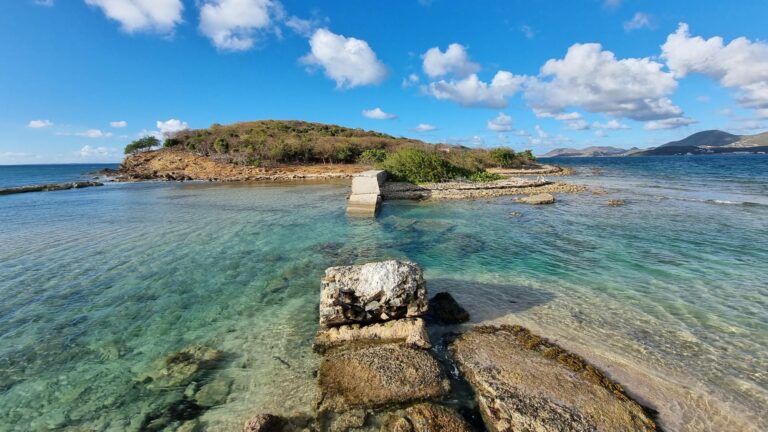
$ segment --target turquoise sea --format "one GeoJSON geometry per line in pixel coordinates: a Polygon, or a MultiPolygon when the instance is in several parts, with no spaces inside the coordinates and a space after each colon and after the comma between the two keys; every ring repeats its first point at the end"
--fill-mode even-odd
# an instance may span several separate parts
{"type": "MultiPolygon", "coordinates": [[[[636,397],[656,409],[667,431],[768,431],[768,179],[768,156],[725,156],[563,159],[553,161],[575,167],[578,175],[557,179],[602,188],[608,193],[561,195],[553,206],[529,207],[505,198],[468,202],[386,202],[377,220],[347,219],[344,204],[349,182],[271,184],[157,183],[113,184],[88,189],[0,196],[0,431],[137,431],[144,420],[212,381],[225,389],[216,406],[196,414],[208,431],[237,431],[245,419],[257,412],[307,413],[314,396],[314,375],[319,359],[310,349],[317,323],[319,282],[325,267],[388,258],[411,259],[424,267],[431,293],[447,289],[470,311],[473,323],[488,321],[522,324],[593,361],[622,383],[636,397]],[[138,380],[157,360],[195,343],[210,346],[226,353],[219,366],[189,388],[151,389],[138,380]],[[625,206],[608,207],[607,199],[624,199],[625,206]]],[[[71,165],[55,167],[0,167],[0,186],[74,180],[95,168],[71,165]]]]}

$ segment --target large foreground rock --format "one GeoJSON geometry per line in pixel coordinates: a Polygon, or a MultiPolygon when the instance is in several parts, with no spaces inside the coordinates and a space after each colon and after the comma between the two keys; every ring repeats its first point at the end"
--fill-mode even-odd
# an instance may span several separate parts
{"type": "Polygon", "coordinates": [[[395,261],[385,261],[354,266],[331,267],[327,269],[322,284],[320,304],[320,325],[327,327],[345,324],[378,322],[422,315],[427,311],[427,290],[421,269],[415,263],[395,261]]]}
{"type": "Polygon", "coordinates": [[[328,328],[321,328],[317,333],[314,344],[314,350],[319,353],[323,353],[330,349],[350,343],[402,343],[415,348],[427,349],[431,348],[426,326],[422,318],[405,318],[403,319],[366,325],[354,324],[328,328]]]}
{"type": "Polygon", "coordinates": [[[320,391],[318,406],[319,412],[327,411],[342,412],[358,408],[377,408],[440,397],[449,391],[450,384],[437,361],[428,351],[412,348],[397,344],[385,344],[338,350],[328,353],[322,360],[318,375],[320,391]]]}
{"type": "Polygon", "coordinates": [[[656,425],[639,404],[629,398],[622,388],[579,357],[571,354],[518,326],[484,327],[475,328],[456,339],[450,349],[460,369],[475,391],[479,406],[487,427],[492,431],[519,431],[542,432],[566,431],[587,432],[630,431],[656,431],[656,425]]]}

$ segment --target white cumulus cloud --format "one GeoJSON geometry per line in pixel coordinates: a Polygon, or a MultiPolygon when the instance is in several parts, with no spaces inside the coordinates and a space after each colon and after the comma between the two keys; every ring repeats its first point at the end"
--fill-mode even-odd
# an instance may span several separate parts
{"type": "Polygon", "coordinates": [[[492,119],[487,121],[487,128],[490,130],[500,132],[511,131],[512,129],[513,121],[512,117],[502,112],[500,112],[496,117],[492,119]]]}
{"type": "Polygon", "coordinates": [[[437,127],[433,125],[425,123],[421,123],[412,129],[412,130],[416,132],[428,132],[433,131],[437,129],[437,127]]]}
{"type": "Polygon", "coordinates": [[[100,8],[107,17],[119,22],[123,30],[129,33],[144,31],[163,33],[170,33],[182,19],[183,4],[181,0],[85,0],[86,4],[100,8]]]}
{"type": "Polygon", "coordinates": [[[394,114],[384,112],[381,108],[377,107],[369,110],[363,110],[362,115],[367,118],[379,120],[385,120],[394,119],[398,117],[394,114]]]}
{"type": "Polygon", "coordinates": [[[127,121],[113,121],[109,123],[112,128],[123,128],[127,127],[128,124],[127,121]]]}
{"type": "Polygon", "coordinates": [[[315,31],[309,41],[312,51],[300,59],[304,64],[322,68],[326,76],[336,82],[337,88],[351,88],[359,86],[379,84],[387,77],[387,68],[377,57],[366,41],[333,33],[327,29],[323,28],[315,31]]]}
{"type": "Polygon", "coordinates": [[[737,89],[737,99],[745,108],[768,108],[768,42],[753,42],[743,37],[737,38],[725,45],[723,38],[718,36],[707,39],[698,36],[692,37],[688,25],[682,22],[675,33],[669,35],[662,49],[662,56],[666,61],[669,68],[677,77],[681,78],[693,73],[699,73],[719,81],[722,86],[737,89]]]}
{"type": "Polygon", "coordinates": [[[647,122],[644,127],[644,129],[649,130],[655,130],[672,129],[691,125],[697,123],[697,121],[693,119],[684,117],[676,117],[678,118],[673,118],[651,121],[647,122]]]}
{"type": "MultiPolygon", "coordinates": [[[[274,28],[275,19],[281,19],[284,14],[281,3],[275,0],[206,0],[200,8],[200,21],[199,30],[210,39],[216,47],[223,50],[238,51],[248,50],[254,45],[258,32],[274,28]]],[[[298,21],[291,21],[292,24],[297,25],[298,21]]]]}
{"type": "Polygon", "coordinates": [[[440,100],[448,100],[456,102],[463,106],[474,107],[505,108],[508,104],[507,99],[519,91],[526,78],[521,76],[517,76],[507,71],[499,71],[494,77],[490,84],[480,80],[476,74],[471,74],[462,80],[442,80],[431,83],[423,88],[426,93],[440,100]]]}
{"type": "Polygon", "coordinates": [[[188,123],[177,119],[170,119],[166,121],[157,121],[156,126],[160,133],[164,135],[171,134],[188,129],[189,129],[188,123]]]}
{"type": "Polygon", "coordinates": [[[434,47],[429,49],[422,55],[424,72],[430,77],[434,78],[450,74],[460,77],[465,77],[471,74],[478,72],[480,68],[478,64],[471,62],[468,55],[465,47],[456,43],[449,45],[445,52],[442,52],[439,47],[434,47]]]}
{"type": "Polygon", "coordinates": [[[542,68],[539,77],[528,81],[525,93],[526,100],[538,112],[553,114],[562,113],[570,107],[580,107],[590,112],[603,113],[615,117],[625,117],[637,120],[653,120],[682,117],[682,109],[675,105],[668,97],[678,86],[673,74],[662,70],[663,65],[648,58],[637,58],[617,59],[612,52],[603,50],[601,44],[573,44],[563,59],[552,59],[546,62],[542,68]]]}
{"type": "Polygon", "coordinates": [[[53,123],[49,120],[45,120],[42,119],[38,120],[33,120],[28,123],[28,127],[34,129],[45,128],[53,126],[53,123]]]}

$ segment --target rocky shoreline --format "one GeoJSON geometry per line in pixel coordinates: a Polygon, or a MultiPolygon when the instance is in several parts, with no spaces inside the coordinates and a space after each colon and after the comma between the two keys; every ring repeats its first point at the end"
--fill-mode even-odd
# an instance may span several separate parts
{"type": "Polygon", "coordinates": [[[394,182],[387,182],[382,187],[382,198],[386,200],[443,200],[491,198],[505,196],[562,193],[578,193],[588,190],[585,186],[560,182],[554,182],[542,179],[532,180],[512,178],[492,182],[476,183],[462,183],[456,182],[415,185],[410,183],[394,182]]]}
{"type": "Polygon", "coordinates": [[[113,180],[123,182],[154,180],[177,181],[190,181],[194,180],[228,182],[257,181],[284,181],[307,180],[348,179],[357,173],[365,170],[364,166],[348,164],[296,166],[262,167],[247,165],[237,165],[188,152],[168,149],[139,153],[126,157],[113,180]]]}
{"type": "Polygon", "coordinates": [[[317,376],[317,398],[308,415],[281,417],[266,413],[258,413],[244,424],[242,432],[343,431],[420,432],[445,431],[465,432],[478,431],[658,431],[650,412],[633,400],[621,386],[581,358],[519,326],[492,326],[458,327],[470,317],[448,293],[440,293],[428,300],[427,287],[420,267],[411,262],[385,261],[361,265],[328,268],[322,281],[319,311],[319,327],[314,347],[322,356],[317,376]],[[435,344],[430,339],[430,334],[439,339],[435,344]]]}

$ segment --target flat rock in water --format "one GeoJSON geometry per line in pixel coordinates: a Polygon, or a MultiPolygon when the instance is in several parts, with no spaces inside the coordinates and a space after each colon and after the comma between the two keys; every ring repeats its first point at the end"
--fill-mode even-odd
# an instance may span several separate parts
{"type": "Polygon", "coordinates": [[[448,292],[440,292],[429,300],[429,313],[441,322],[445,324],[454,324],[463,323],[469,321],[469,313],[461,306],[457,302],[448,292]]]}
{"type": "Polygon", "coordinates": [[[536,205],[551,204],[555,202],[555,198],[552,194],[546,193],[530,195],[529,196],[517,198],[515,202],[536,205]]]}
{"type": "Polygon", "coordinates": [[[621,387],[582,359],[535,335],[520,326],[480,326],[462,335],[452,343],[450,350],[461,371],[475,391],[480,410],[490,431],[519,431],[542,432],[563,431],[590,432],[627,431],[656,431],[656,425],[641,406],[630,398],[621,387]]]}
{"type": "Polygon", "coordinates": [[[401,343],[416,348],[427,349],[431,348],[429,337],[424,320],[420,318],[405,318],[403,319],[365,325],[355,324],[319,329],[314,342],[314,350],[319,353],[323,353],[330,349],[350,343],[401,343]]]}
{"type": "Polygon", "coordinates": [[[421,268],[414,263],[391,260],[360,265],[328,268],[322,282],[320,305],[320,325],[327,327],[346,324],[380,322],[389,320],[423,315],[427,309],[427,291],[421,268]]]}
{"type": "Polygon", "coordinates": [[[352,348],[345,350],[335,350],[326,355],[321,362],[318,375],[320,394],[317,406],[320,412],[328,411],[339,412],[362,408],[377,408],[440,397],[449,391],[450,385],[438,362],[428,351],[412,348],[397,344],[385,344],[352,348]]]}

